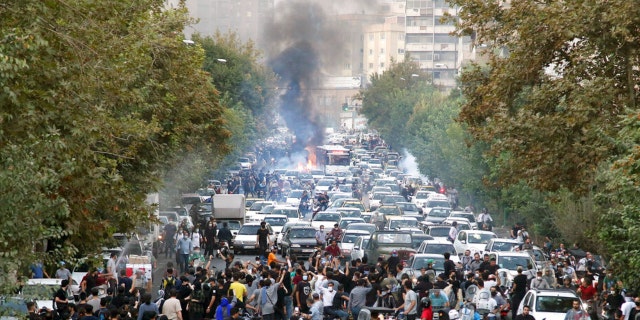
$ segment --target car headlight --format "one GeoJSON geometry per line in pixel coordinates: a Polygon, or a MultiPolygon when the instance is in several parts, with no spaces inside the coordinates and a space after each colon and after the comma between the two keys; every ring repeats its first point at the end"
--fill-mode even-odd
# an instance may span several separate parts
{"type": "Polygon", "coordinates": [[[294,248],[299,248],[302,246],[299,244],[292,244],[291,247],[294,248]]]}

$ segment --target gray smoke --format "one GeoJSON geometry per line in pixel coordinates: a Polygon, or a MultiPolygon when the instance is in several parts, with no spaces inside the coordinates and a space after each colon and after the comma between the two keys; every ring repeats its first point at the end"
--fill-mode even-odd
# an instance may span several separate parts
{"type": "Polygon", "coordinates": [[[293,153],[301,151],[308,145],[319,145],[323,143],[324,126],[317,111],[312,108],[312,92],[320,87],[321,71],[336,61],[335,57],[344,54],[347,47],[336,15],[348,13],[363,13],[370,8],[375,1],[361,0],[338,1],[334,0],[317,1],[293,0],[279,2],[275,9],[273,22],[265,26],[266,53],[269,60],[269,64],[280,77],[282,90],[280,112],[290,130],[296,135],[297,139],[292,149],[293,153]]]}

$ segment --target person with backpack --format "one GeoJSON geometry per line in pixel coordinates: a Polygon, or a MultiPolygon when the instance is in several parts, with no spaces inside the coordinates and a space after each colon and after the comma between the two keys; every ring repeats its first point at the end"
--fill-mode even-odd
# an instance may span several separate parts
{"type": "Polygon", "coordinates": [[[229,298],[225,297],[223,297],[220,302],[220,303],[216,309],[215,318],[215,320],[227,320],[231,319],[231,309],[235,306],[230,303],[229,298]]]}
{"type": "Polygon", "coordinates": [[[162,280],[161,284],[161,288],[164,292],[164,299],[166,300],[170,298],[170,290],[176,288],[177,288],[181,285],[181,281],[174,276],[174,271],[172,268],[168,268],[170,269],[167,269],[167,274],[162,280]]]}

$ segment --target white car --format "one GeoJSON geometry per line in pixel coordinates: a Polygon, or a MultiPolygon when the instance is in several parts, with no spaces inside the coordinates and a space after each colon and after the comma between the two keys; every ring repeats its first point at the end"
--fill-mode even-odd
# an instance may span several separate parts
{"type": "Polygon", "coordinates": [[[335,180],[333,179],[322,179],[317,182],[317,183],[315,187],[315,193],[316,195],[322,192],[327,192],[331,189],[332,189],[335,184],[335,180]]]}
{"type": "Polygon", "coordinates": [[[324,226],[326,231],[330,230],[335,225],[333,224],[339,223],[341,219],[341,215],[339,213],[325,212],[320,212],[315,215],[311,221],[311,225],[318,230],[320,229],[320,226],[324,226]]]}
{"type": "Polygon", "coordinates": [[[288,222],[288,218],[286,215],[282,215],[270,214],[271,215],[267,215],[264,219],[264,223],[265,222],[270,225],[277,237],[282,231],[283,226],[288,222]]]}
{"type": "Polygon", "coordinates": [[[360,236],[356,239],[352,248],[351,255],[351,260],[361,259],[364,257],[365,253],[365,249],[366,249],[371,238],[371,234],[367,234],[367,235],[360,236]]]}
{"type": "MultiPolygon", "coordinates": [[[[48,278],[41,279],[28,279],[26,283],[22,288],[21,294],[26,300],[35,301],[39,309],[40,308],[45,307],[51,310],[55,309],[53,305],[53,296],[57,290],[61,288],[62,279],[48,278]]],[[[79,285],[74,279],[70,284],[72,292],[79,292],[79,285]]]]}
{"type": "Polygon", "coordinates": [[[468,220],[471,225],[472,229],[476,230],[478,227],[474,214],[470,212],[456,211],[451,211],[449,218],[464,218],[468,220]]]}
{"type": "MultiPolygon", "coordinates": [[[[235,254],[240,254],[247,251],[257,251],[257,232],[260,227],[260,223],[255,222],[253,223],[247,223],[242,226],[235,237],[233,244],[233,249],[235,254]]],[[[270,242],[274,244],[276,240],[276,236],[273,230],[269,224],[265,225],[269,231],[270,242]]]]}
{"type": "Polygon", "coordinates": [[[523,273],[530,279],[535,276],[537,269],[534,259],[528,253],[522,252],[488,252],[490,259],[496,259],[496,264],[499,266],[498,273],[501,279],[501,283],[507,287],[511,287],[513,278],[517,275],[517,268],[521,266],[524,271],[523,273]]]}
{"type": "Polygon", "coordinates": [[[469,249],[472,252],[477,252],[482,253],[486,246],[489,241],[494,238],[498,238],[496,234],[490,231],[476,230],[463,230],[459,231],[454,242],[454,246],[457,252],[464,252],[469,249]]]}
{"type": "Polygon", "coordinates": [[[252,163],[250,159],[246,157],[241,157],[236,160],[242,169],[251,169],[252,167],[252,163]]]}
{"type": "Polygon", "coordinates": [[[292,222],[299,221],[301,220],[301,216],[299,212],[297,207],[289,206],[276,206],[271,213],[271,215],[284,215],[288,218],[288,222],[292,222]]]}
{"type": "Polygon", "coordinates": [[[286,202],[287,205],[295,206],[297,207],[300,203],[301,198],[304,191],[305,190],[291,190],[288,194],[285,202],[286,202]]]}
{"type": "Polygon", "coordinates": [[[417,253],[440,254],[444,254],[445,252],[449,252],[453,258],[453,255],[457,257],[457,253],[454,246],[450,241],[439,239],[432,240],[424,240],[420,246],[417,250],[417,253]]]}
{"type": "Polygon", "coordinates": [[[372,194],[369,200],[369,206],[371,211],[373,211],[378,208],[381,204],[381,200],[386,196],[391,195],[391,192],[377,192],[372,194]]]}
{"type": "Polygon", "coordinates": [[[582,312],[582,316],[575,320],[588,320],[590,317],[585,307],[585,305],[577,295],[573,291],[567,290],[529,290],[525,295],[517,310],[517,315],[522,314],[523,308],[525,305],[530,307],[530,312],[528,313],[536,319],[557,320],[564,320],[568,310],[572,309],[573,302],[577,300],[580,304],[582,312]]]}
{"type": "Polygon", "coordinates": [[[362,236],[366,237],[370,236],[370,232],[363,230],[348,230],[344,232],[342,239],[339,244],[343,256],[350,258],[352,250],[358,238],[362,236]]]}
{"type": "Polygon", "coordinates": [[[245,222],[260,222],[263,217],[258,217],[259,212],[265,207],[268,206],[275,206],[277,203],[274,201],[255,201],[251,206],[247,212],[246,210],[245,217],[245,222]]]}

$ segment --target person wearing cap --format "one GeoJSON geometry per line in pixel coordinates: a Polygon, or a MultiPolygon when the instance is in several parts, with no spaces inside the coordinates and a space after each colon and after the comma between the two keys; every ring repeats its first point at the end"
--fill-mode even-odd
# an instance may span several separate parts
{"type": "Polygon", "coordinates": [[[65,266],[65,262],[60,260],[58,269],[57,269],[55,274],[55,278],[60,279],[66,279],[71,281],[72,277],[72,275],[70,271],[65,266]]]}
{"type": "Polygon", "coordinates": [[[532,279],[530,284],[530,288],[533,289],[551,289],[551,288],[547,282],[542,276],[543,273],[541,269],[536,272],[536,278],[532,279]]]}

